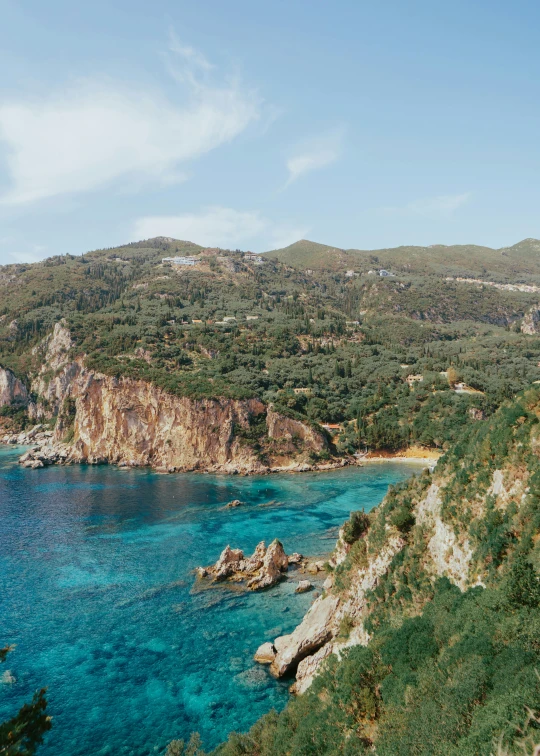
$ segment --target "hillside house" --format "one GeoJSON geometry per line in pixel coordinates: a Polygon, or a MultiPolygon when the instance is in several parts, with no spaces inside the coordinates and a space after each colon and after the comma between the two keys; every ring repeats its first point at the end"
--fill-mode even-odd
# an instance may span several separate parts
{"type": "Polygon", "coordinates": [[[299,388],[294,388],[293,391],[296,395],[308,395],[308,396],[312,394],[312,389],[308,387],[301,387],[299,388]]]}
{"type": "Polygon", "coordinates": [[[260,254],[258,254],[250,252],[246,252],[244,255],[244,260],[255,263],[255,264],[259,265],[264,263],[264,260],[260,254]]]}
{"type": "Polygon", "coordinates": [[[379,272],[379,276],[382,277],[390,277],[394,276],[394,274],[384,269],[380,269],[379,272]]]}
{"type": "Polygon", "coordinates": [[[419,374],[413,375],[412,374],[407,376],[406,381],[411,388],[415,383],[419,383],[424,381],[423,375],[419,374]]]}
{"type": "Polygon", "coordinates": [[[198,258],[190,256],[177,256],[173,257],[168,257],[162,258],[162,263],[165,264],[175,265],[190,266],[194,266],[198,262],[199,262],[198,258]]]}
{"type": "Polygon", "coordinates": [[[323,428],[332,435],[334,435],[341,430],[341,425],[337,423],[324,423],[326,424],[321,424],[322,429],[323,428]]]}

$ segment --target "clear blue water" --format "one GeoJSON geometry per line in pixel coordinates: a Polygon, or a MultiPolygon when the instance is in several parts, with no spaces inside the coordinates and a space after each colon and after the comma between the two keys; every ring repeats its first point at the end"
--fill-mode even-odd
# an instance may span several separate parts
{"type": "Polygon", "coordinates": [[[232,730],[244,731],[271,707],[281,708],[286,704],[288,683],[277,682],[251,658],[260,643],[292,630],[313,600],[313,594],[294,595],[294,578],[265,593],[251,593],[226,587],[198,590],[192,571],[195,566],[213,563],[226,543],[249,552],[261,539],[281,538],[288,553],[297,550],[313,556],[331,551],[338,527],[353,509],[374,507],[382,498],[388,485],[413,473],[414,467],[388,463],[332,473],[254,477],[195,475],[163,476],[144,471],[123,471],[107,467],[56,467],[35,471],[21,469],[16,463],[18,449],[0,450],[0,644],[17,644],[0,671],[11,670],[16,682],[0,684],[0,721],[12,715],[40,686],[47,685],[52,727],[41,756],[139,756],[162,753],[169,741],[199,731],[207,748],[218,744],[232,730]],[[222,506],[235,497],[247,503],[245,507],[225,511],[222,506]]]}

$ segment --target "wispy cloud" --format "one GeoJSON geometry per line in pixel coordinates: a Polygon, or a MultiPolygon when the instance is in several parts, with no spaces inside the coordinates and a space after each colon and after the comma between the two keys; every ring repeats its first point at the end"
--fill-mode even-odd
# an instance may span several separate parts
{"type": "Polygon", "coordinates": [[[406,216],[447,216],[452,214],[460,207],[469,201],[471,194],[469,191],[464,193],[451,195],[442,195],[416,200],[401,206],[385,207],[381,210],[386,214],[406,216]]]}
{"type": "Polygon", "coordinates": [[[238,211],[234,209],[218,206],[212,206],[195,213],[186,213],[173,216],[149,216],[141,218],[135,223],[132,236],[135,241],[160,236],[167,236],[183,240],[189,240],[203,245],[227,248],[235,248],[255,244],[259,251],[286,246],[304,236],[307,230],[305,227],[293,226],[273,223],[258,211],[238,211]]]}
{"type": "Polygon", "coordinates": [[[329,134],[308,140],[298,147],[293,155],[286,161],[286,167],[289,175],[285,186],[288,186],[302,176],[308,173],[325,167],[336,161],[340,156],[342,152],[344,133],[344,129],[340,128],[329,134]]]}
{"type": "Polygon", "coordinates": [[[170,182],[186,178],[179,166],[232,140],[259,117],[261,102],[256,93],[245,90],[239,82],[211,76],[212,66],[202,54],[190,47],[184,46],[172,35],[169,52],[180,84],[173,100],[157,92],[130,88],[108,80],[81,81],[73,88],[38,99],[23,99],[0,103],[0,158],[3,150],[11,182],[10,188],[0,199],[3,204],[21,204],[61,194],[89,191],[116,180],[131,181],[154,180],[170,182]]]}

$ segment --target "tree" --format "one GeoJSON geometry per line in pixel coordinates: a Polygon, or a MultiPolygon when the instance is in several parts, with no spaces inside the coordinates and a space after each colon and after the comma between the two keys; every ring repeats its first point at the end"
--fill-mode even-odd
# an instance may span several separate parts
{"type": "MultiPolygon", "coordinates": [[[[46,713],[47,702],[45,696],[46,688],[43,688],[35,693],[31,702],[23,705],[16,716],[0,724],[0,756],[33,756],[36,752],[38,746],[43,743],[43,735],[52,728],[51,719],[46,713]]],[[[4,662],[12,647],[8,646],[0,650],[0,662],[4,662]]]]}

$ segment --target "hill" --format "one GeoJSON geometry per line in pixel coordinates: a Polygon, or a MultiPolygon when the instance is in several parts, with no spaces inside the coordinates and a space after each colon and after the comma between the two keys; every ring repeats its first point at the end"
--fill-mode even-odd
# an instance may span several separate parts
{"type": "MultiPolygon", "coordinates": [[[[144,425],[144,404],[165,391],[162,401],[175,413],[181,405],[191,418],[203,416],[193,403],[204,400],[230,421],[235,460],[222,460],[234,466],[249,447],[250,470],[279,457],[279,448],[293,450],[292,435],[287,444],[269,440],[277,425],[263,421],[272,407],[304,426],[306,465],[327,454],[347,459],[365,451],[398,452],[417,445],[443,450],[455,441],[464,427],[493,412],[503,400],[540,378],[539,287],[492,286],[458,282],[428,268],[422,274],[402,273],[383,278],[368,272],[377,267],[371,258],[351,276],[343,251],[304,242],[300,252],[322,262],[330,255],[337,267],[302,270],[266,256],[261,259],[238,250],[206,249],[190,242],[161,237],[79,256],[58,256],[30,265],[0,267],[0,364],[5,374],[0,392],[0,427],[12,434],[38,420],[55,427],[56,440],[70,439],[72,458],[113,458],[127,410],[114,411],[118,436],[90,440],[84,428],[106,397],[96,395],[86,407],[83,376],[100,376],[102,387],[119,379],[145,384],[126,388],[125,408],[136,393],[141,432],[144,425]],[[308,429],[321,424],[337,425],[326,451],[308,429]],[[62,359],[50,353],[58,329],[69,349],[62,359]],[[193,265],[174,265],[162,259],[180,254],[194,256],[193,265]],[[249,429],[235,418],[248,401],[253,423],[249,429]],[[223,400],[231,401],[224,415],[216,407],[223,400]]],[[[154,455],[129,453],[143,463],[184,465],[179,438],[174,441],[154,425],[159,448],[154,455]]],[[[535,242],[526,242],[508,253],[533,265],[535,242]]],[[[217,445],[205,437],[198,447],[219,457],[217,445]]],[[[210,464],[194,455],[188,464],[210,464]]]]}
{"type": "Polygon", "coordinates": [[[343,270],[350,268],[360,272],[366,272],[370,269],[384,268],[400,274],[418,276],[432,275],[473,277],[504,282],[540,282],[540,240],[526,239],[510,247],[495,249],[474,245],[458,245],[404,246],[390,249],[362,250],[355,249],[343,250],[303,240],[283,249],[265,253],[271,258],[301,270],[310,269],[343,270]]]}
{"type": "Polygon", "coordinates": [[[284,248],[264,253],[268,257],[291,267],[303,270],[307,269],[320,270],[341,270],[358,263],[355,254],[350,254],[344,250],[332,247],[307,240],[301,240],[284,248]]]}

